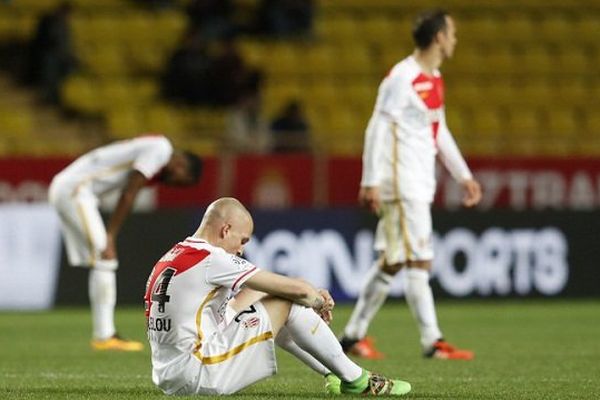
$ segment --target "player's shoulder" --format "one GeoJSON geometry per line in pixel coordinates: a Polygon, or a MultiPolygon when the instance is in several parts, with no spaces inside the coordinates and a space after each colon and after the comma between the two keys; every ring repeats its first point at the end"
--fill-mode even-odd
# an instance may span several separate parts
{"type": "Polygon", "coordinates": [[[214,263],[226,264],[240,270],[252,267],[252,264],[248,261],[236,255],[227,252],[223,249],[218,247],[214,247],[215,251],[212,254],[214,263]]]}
{"type": "Polygon", "coordinates": [[[413,57],[407,57],[394,65],[387,75],[386,80],[389,84],[394,85],[400,85],[405,83],[409,83],[418,73],[418,67],[412,58],[413,57]]]}
{"type": "Polygon", "coordinates": [[[173,151],[173,146],[170,140],[164,135],[160,134],[149,133],[147,134],[143,134],[133,139],[132,138],[132,142],[140,145],[147,149],[151,149],[157,151],[164,151],[169,153],[173,151]]]}

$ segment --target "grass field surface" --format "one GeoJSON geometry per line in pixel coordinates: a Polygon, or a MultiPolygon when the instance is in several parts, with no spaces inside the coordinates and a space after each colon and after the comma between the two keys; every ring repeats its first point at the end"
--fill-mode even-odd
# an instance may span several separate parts
{"type": "MultiPolygon", "coordinates": [[[[537,301],[439,302],[438,309],[440,323],[449,341],[476,351],[476,359],[472,362],[427,360],[421,357],[415,325],[404,302],[389,302],[377,316],[370,331],[388,357],[381,361],[359,362],[366,368],[412,382],[413,392],[405,398],[425,399],[600,399],[600,301],[537,301]]],[[[166,398],[151,382],[149,350],[139,353],[119,353],[93,352],[89,347],[90,315],[85,307],[36,313],[0,313],[0,399],[143,399],[166,398]]],[[[309,399],[334,397],[325,394],[321,378],[287,354],[278,352],[279,373],[274,377],[263,381],[230,398],[251,399],[309,399]]],[[[118,308],[117,324],[123,336],[145,341],[143,309],[118,308]]],[[[351,311],[350,306],[339,306],[332,325],[338,334],[351,311]]]]}

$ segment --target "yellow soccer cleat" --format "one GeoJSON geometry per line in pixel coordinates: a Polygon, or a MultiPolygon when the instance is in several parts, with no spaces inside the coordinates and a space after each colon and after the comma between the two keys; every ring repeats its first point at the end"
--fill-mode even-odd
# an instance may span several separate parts
{"type": "Polygon", "coordinates": [[[124,339],[115,334],[111,337],[107,339],[95,339],[90,342],[91,346],[93,350],[102,351],[124,351],[129,352],[138,351],[142,351],[144,347],[142,343],[137,341],[130,340],[124,339]]]}

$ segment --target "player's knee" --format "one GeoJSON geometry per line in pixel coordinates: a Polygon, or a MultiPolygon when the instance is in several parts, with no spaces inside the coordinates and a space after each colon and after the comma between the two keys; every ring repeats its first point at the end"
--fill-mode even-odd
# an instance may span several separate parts
{"type": "Polygon", "coordinates": [[[265,308],[269,316],[273,333],[276,336],[279,331],[288,319],[292,305],[292,302],[286,299],[271,296],[261,300],[261,302],[265,308]]]}

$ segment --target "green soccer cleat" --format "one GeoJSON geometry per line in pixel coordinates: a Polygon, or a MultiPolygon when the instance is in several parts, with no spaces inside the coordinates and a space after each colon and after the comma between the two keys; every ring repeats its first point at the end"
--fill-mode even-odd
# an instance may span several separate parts
{"type": "Polygon", "coordinates": [[[387,396],[385,395],[398,396],[405,395],[411,391],[411,387],[410,383],[403,381],[390,379],[380,375],[363,370],[363,376],[352,382],[341,382],[340,388],[342,393],[347,394],[360,394],[374,396],[387,396]]]}
{"type": "Polygon", "coordinates": [[[328,394],[337,395],[341,394],[341,381],[337,376],[332,373],[330,373],[325,376],[325,387],[328,394]]]}

